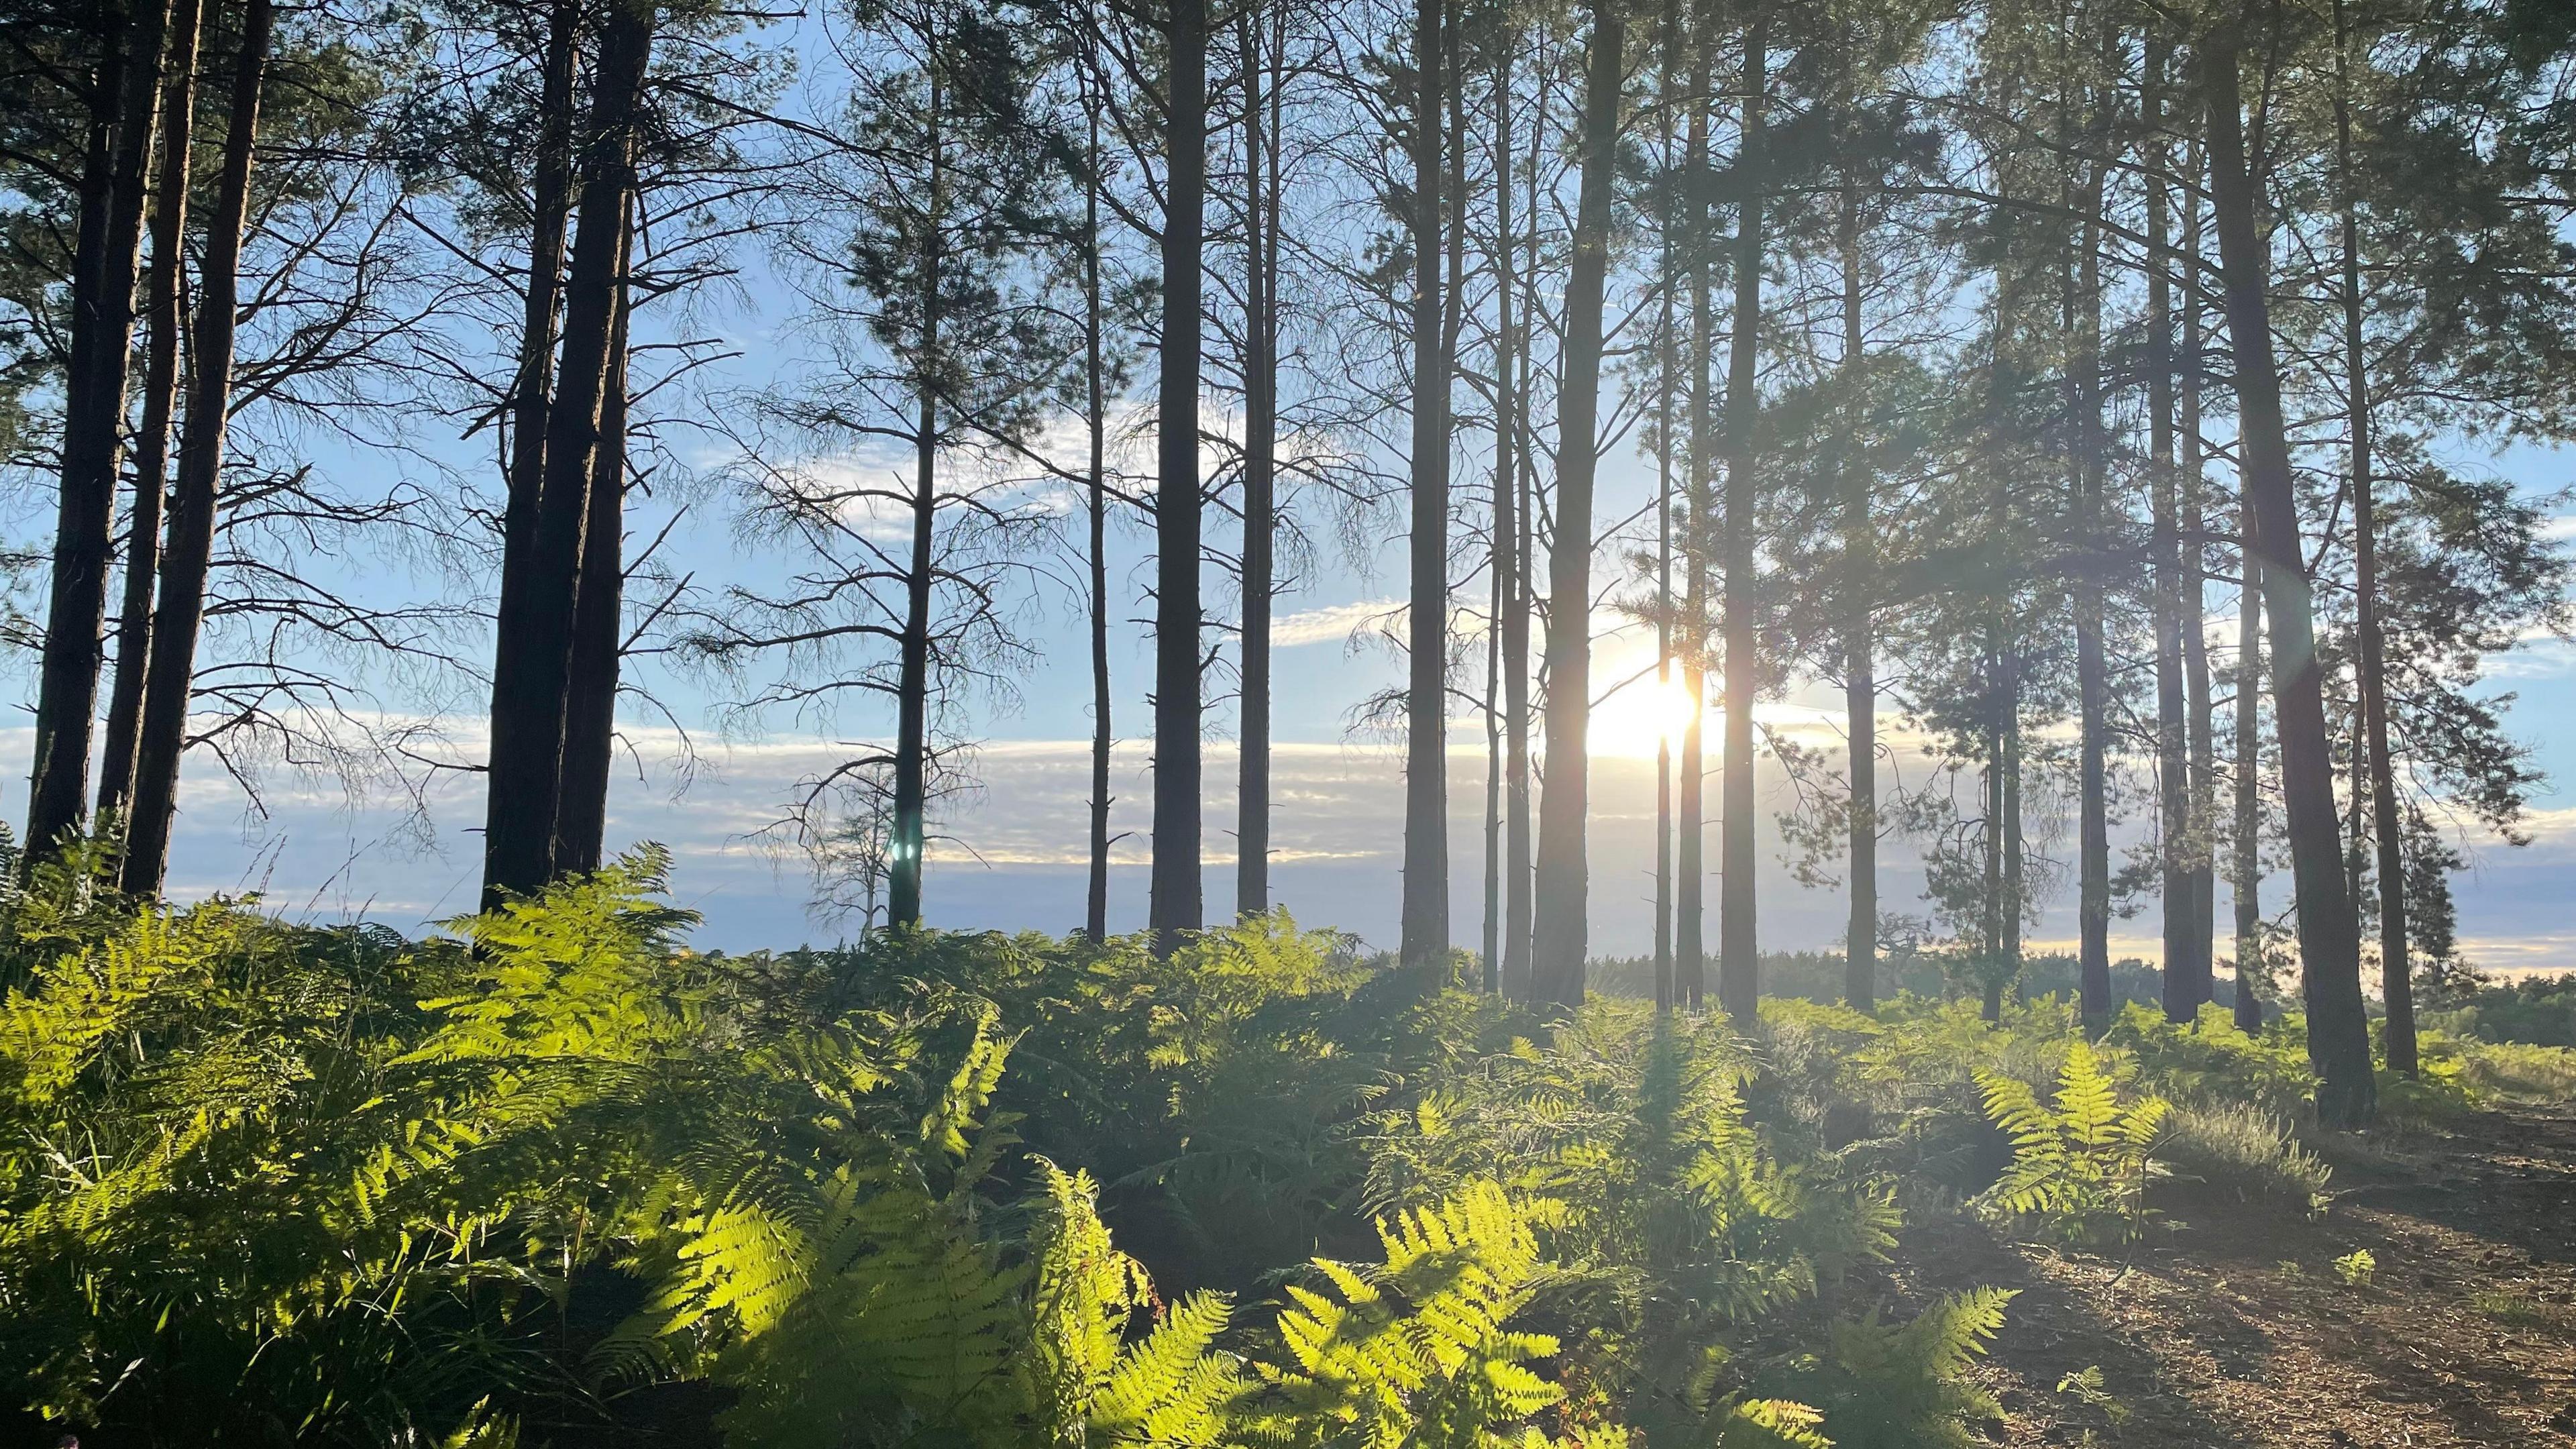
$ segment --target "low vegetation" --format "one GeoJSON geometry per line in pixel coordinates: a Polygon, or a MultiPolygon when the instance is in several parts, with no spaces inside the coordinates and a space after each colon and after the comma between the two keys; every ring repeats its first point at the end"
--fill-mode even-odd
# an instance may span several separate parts
{"type": "MultiPolygon", "coordinates": [[[[127,903],[65,867],[6,904],[8,990],[0,1029],[0,1357],[37,1418],[120,1442],[161,1442],[176,1424],[211,1440],[565,1445],[692,1423],[734,1445],[1912,1445],[1964,1443],[2001,1409],[1965,1372],[2013,1311],[2000,1286],[1905,1298],[1882,1271],[1908,1218],[1986,1216],[2011,1235],[2108,1249],[2158,1231],[2160,1193],[2216,1193],[2260,1211],[2317,1212],[2330,1178],[2281,1109],[2303,1086],[2296,1018],[2249,1040],[2214,1020],[2179,1029],[2135,1009],[2097,1048],[2053,999],[1980,1022],[1975,1003],[1902,998],[1874,1014],[1775,1000],[1751,1039],[1716,1019],[1605,999],[1555,1021],[1465,990],[1437,994],[1280,915],[1200,936],[1166,959],[1138,940],[890,933],[849,951],[731,956],[690,951],[655,853],[416,942],[377,927],[293,927],[238,901],[171,910],[127,903]]],[[[2427,1103],[2533,1083],[2532,1049],[2448,1042],[2459,1067],[2427,1103]]],[[[2334,1263],[2345,1283],[2370,1282],[2369,1253],[2334,1263]]]]}

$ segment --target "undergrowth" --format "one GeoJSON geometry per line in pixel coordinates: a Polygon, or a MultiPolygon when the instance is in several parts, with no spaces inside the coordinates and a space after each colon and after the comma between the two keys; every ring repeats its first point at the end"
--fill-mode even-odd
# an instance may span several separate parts
{"type": "MultiPolygon", "coordinates": [[[[1988,1209],[2002,1228],[2084,1246],[2137,1234],[2156,1172],[2305,1212],[2325,1178],[2296,1135],[2305,1068],[2295,1021],[2248,1039],[2211,1020],[2180,1029],[2133,1008],[2096,1051],[2054,998],[1981,1022],[1973,1005],[1903,997],[1874,1014],[1773,1000],[1750,1041],[1718,1021],[1603,999],[1561,1020],[1457,989],[1430,995],[1340,937],[1273,915],[1202,935],[1164,958],[1141,941],[903,932],[837,952],[695,953],[649,849],[590,879],[411,940],[377,927],[294,927],[241,900],[168,910],[118,899],[71,860],[0,904],[0,1354],[33,1419],[122,1442],[574,1444],[653,1428],[746,1445],[1956,1445],[2000,1410],[1962,1372],[2005,1325],[2010,1295],[1991,1288],[1907,1305],[1882,1269],[1906,1216],[1988,1209]]],[[[2434,1036],[2424,1111],[2554,1087],[2557,1058],[2434,1036]]]]}

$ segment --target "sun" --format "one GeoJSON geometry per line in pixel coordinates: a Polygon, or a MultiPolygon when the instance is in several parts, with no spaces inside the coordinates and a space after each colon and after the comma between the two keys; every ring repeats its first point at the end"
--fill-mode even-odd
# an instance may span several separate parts
{"type": "Polygon", "coordinates": [[[1653,759],[1660,746],[1669,746],[1677,753],[1694,712],[1691,693],[1677,669],[1670,678],[1642,677],[1596,704],[1589,718],[1589,752],[1595,756],[1653,759]]]}

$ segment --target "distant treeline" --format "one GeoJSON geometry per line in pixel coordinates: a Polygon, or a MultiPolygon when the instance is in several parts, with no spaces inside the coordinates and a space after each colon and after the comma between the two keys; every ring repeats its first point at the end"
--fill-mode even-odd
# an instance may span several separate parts
{"type": "MultiPolygon", "coordinates": [[[[1843,999],[1844,955],[1839,951],[1764,952],[1761,970],[1766,994],[1831,1004],[1843,999]]],[[[1974,985],[1965,987],[1944,971],[1942,958],[1922,953],[1890,952],[1878,962],[1883,990],[1909,992],[1929,998],[1975,994],[1974,985]]],[[[2054,994],[2073,999],[2080,993],[2079,960],[2073,953],[2026,954],[2016,990],[2025,1000],[2054,994]]],[[[1654,960],[1650,957],[1595,958],[1586,969],[1597,989],[1610,995],[1650,998],[1654,995],[1654,960]]],[[[2138,958],[2122,958],[2111,965],[2111,998],[2116,1007],[2134,1002],[2157,1005],[2162,1001],[2162,977],[2154,966],[2138,958]]],[[[2233,982],[2221,981],[2215,984],[2215,1002],[2234,1008],[2233,982]]],[[[2576,995],[2561,1003],[2562,1012],[2576,1009],[2576,995]]],[[[2499,1040],[2534,1040],[2538,1038],[2508,1037],[2499,1040]]]]}
{"type": "Polygon", "coordinates": [[[2427,1019],[2445,1031],[2491,1041],[2565,1047],[2576,1046],[2576,974],[2484,985],[2453,1009],[2428,1014],[2427,1019]]]}

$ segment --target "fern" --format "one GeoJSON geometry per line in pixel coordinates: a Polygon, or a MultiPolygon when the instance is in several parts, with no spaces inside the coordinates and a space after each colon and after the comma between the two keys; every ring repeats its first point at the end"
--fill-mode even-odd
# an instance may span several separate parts
{"type": "Polygon", "coordinates": [[[1261,1441],[1285,1445],[1352,1444],[1377,1449],[1478,1449],[1526,1442],[1535,1416],[1563,1400],[1564,1392],[1528,1367],[1557,1353],[1555,1338],[1510,1328],[1544,1270],[1532,1224],[1545,1211],[1514,1202],[1495,1182],[1472,1182],[1442,1203],[1393,1213],[1378,1222],[1385,1263],[1369,1271],[1321,1258],[1312,1265],[1328,1291],[1293,1284],[1278,1329],[1289,1362],[1259,1366],[1269,1391],[1248,1413],[1246,1427],[1261,1441]]]}
{"type": "Polygon", "coordinates": [[[1993,1073],[1979,1073],[1985,1113],[2014,1142],[2014,1160],[1980,1202],[2005,1220],[2034,1221],[2045,1237],[2086,1244],[2135,1238],[2144,1224],[2143,1189],[2150,1170],[2149,1155],[2171,1104],[2151,1095],[2125,1107],[2089,1044],[2079,1038],[2070,1042],[2058,1072],[2055,1102],[2044,1102],[2026,1081],[1993,1073]]]}
{"type": "Polygon", "coordinates": [[[1891,1325],[1874,1313],[1833,1323],[1826,1353],[1786,1380],[1785,1389],[1822,1410],[1822,1434],[1837,1449],[1960,1449],[1976,1443],[1962,1421],[2000,1419],[2004,1411],[1992,1397],[1963,1379],[1964,1371],[2000,1331],[2013,1291],[1989,1287],[1940,1298],[1907,1324],[1891,1325]]]}
{"type": "Polygon", "coordinates": [[[1083,1446],[1208,1446],[1220,1443],[1229,1424],[1227,1411],[1244,1386],[1238,1359],[1211,1350],[1230,1322],[1231,1304],[1222,1294],[1192,1293],[1132,1347],[1126,1341],[1132,1318],[1154,1304],[1153,1285],[1141,1265],[1116,1249],[1097,1214],[1096,1189],[1086,1173],[1069,1174],[1039,1158],[1043,1198],[1033,1319],[1033,1361],[1052,1443],[1083,1446]]]}

